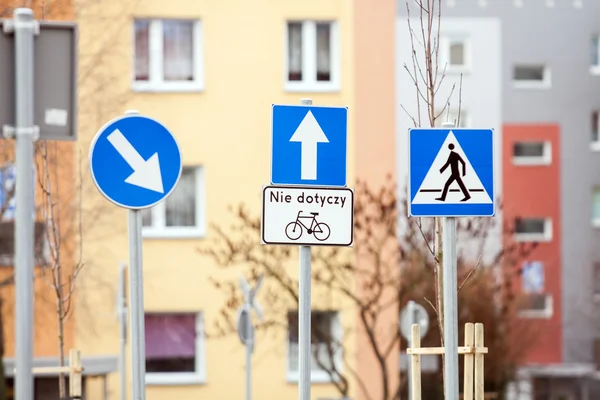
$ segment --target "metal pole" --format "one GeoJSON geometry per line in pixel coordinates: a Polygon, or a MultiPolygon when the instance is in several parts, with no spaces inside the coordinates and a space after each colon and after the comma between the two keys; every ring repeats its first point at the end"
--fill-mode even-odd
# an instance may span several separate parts
{"type": "Polygon", "coordinates": [[[459,392],[458,359],[458,326],[457,281],[456,218],[452,217],[445,217],[443,220],[443,268],[444,288],[443,292],[444,304],[444,349],[445,355],[444,359],[445,387],[446,391],[445,395],[445,399],[450,400],[458,400],[459,392]]]}
{"type": "Polygon", "coordinates": [[[119,363],[120,385],[121,400],[127,400],[127,390],[126,357],[127,329],[126,322],[127,316],[126,293],[124,292],[125,286],[124,278],[126,266],[122,263],[119,270],[119,290],[120,294],[118,299],[119,303],[119,314],[120,336],[120,352],[119,363]]]}
{"type": "MultiPolygon", "coordinates": [[[[414,313],[414,301],[410,300],[407,305],[407,312],[409,316],[410,324],[410,342],[412,343],[413,334],[412,329],[412,325],[416,323],[414,313]]],[[[408,396],[409,400],[413,400],[412,387],[412,374],[411,359],[407,353],[408,367],[408,396]]]]}
{"type": "Polygon", "coordinates": [[[247,293],[246,296],[245,308],[246,312],[246,329],[247,335],[246,348],[246,400],[250,400],[252,391],[251,386],[251,367],[252,369],[251,360],[254,342],[254,333],[252,330],[251,318],[250,311],[251,313],[250,300],[250,293],[247,293]]]}
{"type": "Polygon", "coordinates": [[[130,344],[131,352],[132,390],[133,395],[132,400],[145,400],[145,331],[143,289],[142,242],[141,231],[142,225],[141,212],[138,210],[129,210],[129,250],[130,254],[129,277],[130,301],[130,336],[132,340],[130,344]]]}
{"type": "MultiPolygon", "coordinates": [[[[298,322],[299,338],[299,400],[310,400],[311,396],[311,246],[300,246],[299,251],[299,318],[298,322]]],[[[312,99],[303,99],[299,102],[303,105],[312,105],[312,99]]]]}
{"type": "Polygon", "coordinates": [[[15,198],[16,202],[15,241],[15,329],[16,377],[15,398],[22,400],[33,400],[34,377],[32,372],[33,364],[33,337],[34,315],[33,282],[34,258],[34,200],[33,179],[34,152],[33,143],[36,137],[36,130],[34,124],[34,37],[36,26],[32,10],[27,8],[19,8],[14,11],[15,66],[16,96],[16,124],[15,128],[16,144],[15,156],[16,160],[16,189],[15,198]]]}
{"type": "MultiPolygon", "coordinates": [[[[132,395],[132,400],[145,400],[145,324],[143,282],[142,232],[142,218],[140,210],[129,210],[129,250],[130,254],[129,273],[129,306],[131,349],[132,395]]],[[[124,113],[127,115],[135,115],[139,112],[131,110],[124,113]]]]}

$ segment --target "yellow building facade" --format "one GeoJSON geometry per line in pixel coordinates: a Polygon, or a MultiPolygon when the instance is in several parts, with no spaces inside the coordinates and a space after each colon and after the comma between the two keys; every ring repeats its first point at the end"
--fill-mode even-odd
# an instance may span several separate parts
{"type": "MultiPolygon", "coordinates": [[[[314,105],[349,106],[348,187],[353,187],[357,175],[368,174],[368,167],[358,172],[355,167],[359,158],[380,157],[372,165],[394,163],[393,144],[370,148],[366,139],[358,152],[355,125],[369,126],[369,120],[393,137],[393,106],[383,116],[367,112],[363,118],[354,115],[363,108],[370,111],[370,90],[386,93],[392,89],[389,75],[377,76],[377,69],[393,60],[393,2],[386,0],[376,12],[366,0],[346,1],[306,0],[302,1],[160,0],[111,0],[98,5],[89,4],[79,9],[81,69],[89,72],[80,90],[80,102],[85,100],[86,93],[95,93],[98,101],[81,109],[80,146],[86,153],[94,133],[106,122],[132,108],[165,124],[176,137],[182,152],[184,168],[179,185],[166,201],[143,213],[144,288],[146,317],[147,400],[241,399],[245,392],[244,349],[236,334],[214,339],[210,334],[226,298],[210,279],[230,279],[235,285],[242,269],[222,269],[200,251],[214,235],[213,223],[228,231],[235,220],[228,207],[242,203],[257,217],[261,211],[261,188],[270,182],[271,104],[298,104],[301,98],[311,98],[314,105]],[[356,42],[357,28],[374,37],[386,37],[371,44],[356,42]],[[356,75],[355,65],[365,71],[362,80],[356,75]],[[367,96],[357,100],[356,90],[367,96]]],[[[87,356],[119,354],[119,329],[114,308],[119,263],[128,262],[127,213],[99,196],[86,169],[86,203],[88,231],[85,238],[86,267],[78,293],[76,346],[87,356]]],[[[262,400],[297,399],[297,363],[293,335],[284,327],[258,334],[253,360],[253,398],[262,400]]],[[[358,351],[362,339],[354,331],[358,315],[349,300],[317,291],[313,292],[313,308],[337,311],[319,314],[335,335],[341,335],[350,365],[360,371],[358,351]]],[[[120,399],[119,374],[111,374],[106,391],[101,381],[89,380],[86,385],[87,399],[120,399]]],[[[325,372],[314,367],[312,399],[340,398],[325,372]]],[[[297,275],[297,254],[292,255],[288,268],[297,275]]],[[[356,385],[352,385],[351,397],[359,399],[356,385]]],[[[369,365],[366,355],[362,368],[369,365]]]]}

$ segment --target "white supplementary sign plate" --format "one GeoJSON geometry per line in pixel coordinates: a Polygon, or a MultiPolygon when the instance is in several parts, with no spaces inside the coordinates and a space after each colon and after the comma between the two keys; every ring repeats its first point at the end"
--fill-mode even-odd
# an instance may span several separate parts
{"type": "Polygon", "coordinates": [[[351,246],[353,241],[353,191],[348,188],[322,188],[291,186],[266,186],[263,190],[263,199],[261,235],[261,243],[266,244],[301,245],[351,246]]]}

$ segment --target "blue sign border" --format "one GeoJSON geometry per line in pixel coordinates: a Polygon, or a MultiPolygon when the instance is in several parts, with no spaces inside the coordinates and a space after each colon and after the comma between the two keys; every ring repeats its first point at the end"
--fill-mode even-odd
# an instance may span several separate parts
{"type": "Polygon", "coordinates": [[[181,156],[181,149],[176,138],[166,126],[157,120],[153,118],[137,113],[135,114],[128,114],[113,118],[104,124],[96,133],[90,144],[88,159],[90,174],[95,185],[99,192],[110,202],[120,207],[132,210],[139,210],[151,208],[163,201],[170,196],[177,186],[180,180],[183,168],[183,162],[182,157],[180,157],[181,162],[180,162],[178,175],[173,186],[169,191],[165,193],[163,197],[154,203],[148,205],[135,207],[125,205],[114,200],[105,193],[97,182],[92,165],[93,159],[93,152],[100,137],[110,125],[122,120],[132,118],[142,118],[150,120],[163,127],[171,136],[176,145],[180,155],[181,156]]]}
{"type": "MultiPolygon", "coordinates": [[[[492,217],[496,216],[497,173],[496,168],[496,133],[494,128],[443,128],[414,127],[408,129],[408,157],[407,192],[407,215],[410,217],[429,217],[433,218],[440,217],[492,217]],[[492,179],[493,195],[489,197],[492,199],[491,210],[491,214],[481,212],[477,213],[473,210],[479,206],[484,206],[489,207],[489,204],[438,204],[427,205],[429,209],[432,206],[444,211],[449,211],[444,213],[440,212],[436,214],[413,214],[412,211],[411,180],[411,131],[443,131],[447,132],[446,137],[450,131],[454,132],[467,131],[491,131],[492,137],[492,161],[493,175],[492,179]]],[[[463,144],[457,136],[459,143],[464,150],[463,144]]]]}
{"type": "MultiPolygon", "coordinates": [[[[273,104],[271,106],[271,110],[270,159],[269,158],[270,166],[270,176],[269,181],[272,186],[290,186],[307,187],[330,188],[348,188],[348,177],[349,163],[348,159],[349,147],[349,117],[348,106],[315,105],[313,104],[273,104]],[[276,106],[281,107],[292,107],[305,108],[344,109],[346,110],[345,155],[345,163],[344,165],[345,173],[344,185],[319,184],[307,183],[278,183],[273,182],[273,166],[274,144],[274,110],[276,106]]],[[[320,124],[317,118],[317,122],[320,124]]]]}

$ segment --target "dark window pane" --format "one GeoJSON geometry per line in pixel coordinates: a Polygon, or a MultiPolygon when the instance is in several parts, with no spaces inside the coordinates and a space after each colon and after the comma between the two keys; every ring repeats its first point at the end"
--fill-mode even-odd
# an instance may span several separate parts
{"type": "Polygon", "coordinates": [[[302,81],[302,64],[303,60],[302,49],[302,24],[298,22],[290,22],[288,25],[288,81],[302,81]]]}
{"type": "Polygon", "coordinates": [[[143,20],[136,20],[135,23],[135,81],[148,81],[149,79],[150,64],[149,49],[149,21],[143,20]]]}
{"type": "Polygon", "coordinates": [[[331,81],[331,23],[316,23],[317,34],[316,43],[317,52],[316,56],[317,66],[317,81],[331,81]]]}

